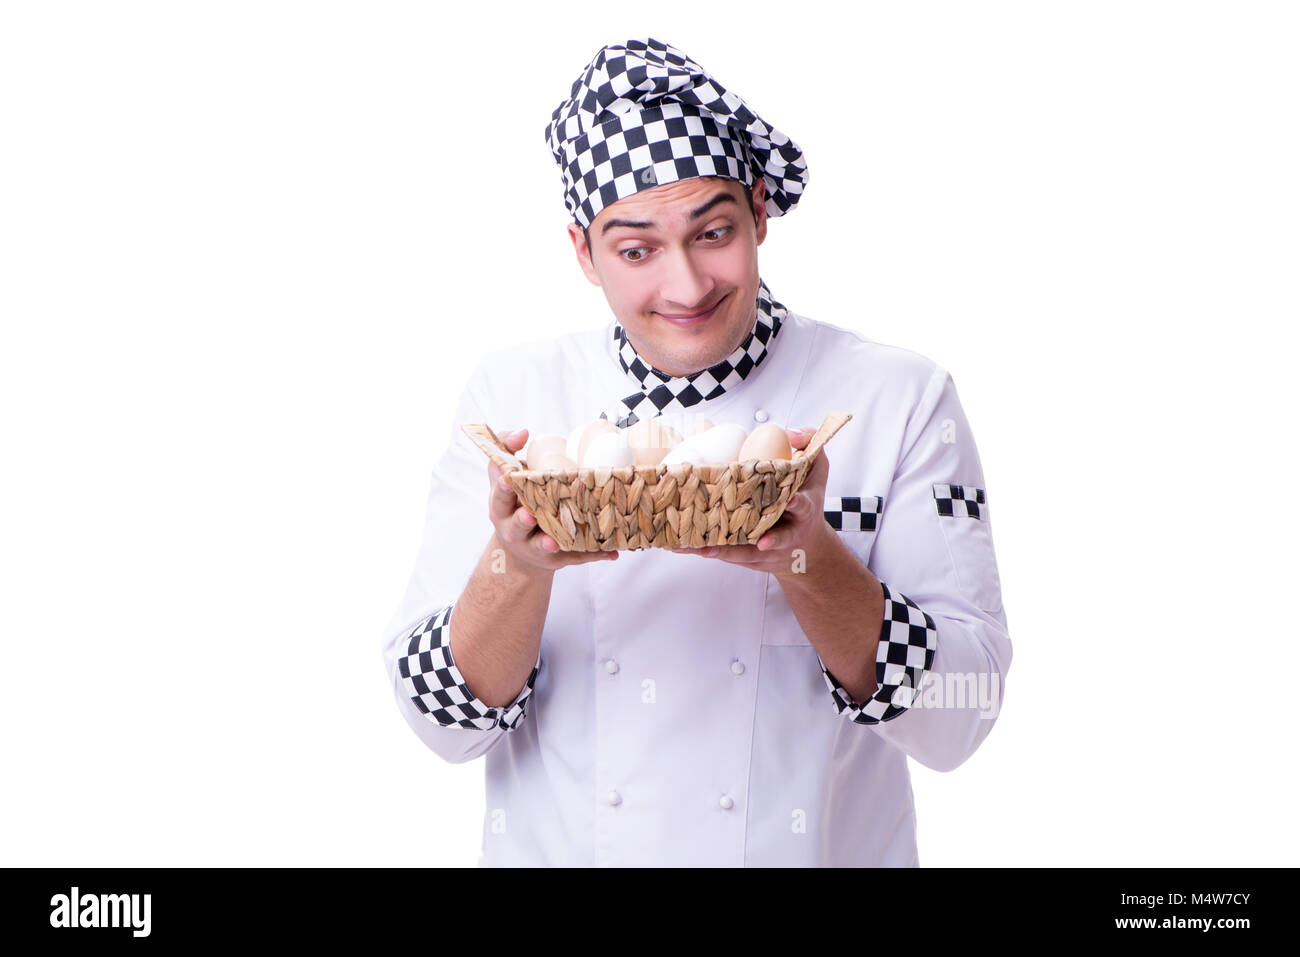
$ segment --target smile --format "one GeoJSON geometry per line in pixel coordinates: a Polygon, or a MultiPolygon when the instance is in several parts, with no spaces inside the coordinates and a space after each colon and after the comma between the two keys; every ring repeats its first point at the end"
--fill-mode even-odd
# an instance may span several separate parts
{"type": "Polygon", "coordinates": [[[713,316],[727,297],[726,296],[704,313],[686,316],[677,316],[658,313],[660,317],[673,324],[680,327],[688,327],[703,323],[713,316]]]}

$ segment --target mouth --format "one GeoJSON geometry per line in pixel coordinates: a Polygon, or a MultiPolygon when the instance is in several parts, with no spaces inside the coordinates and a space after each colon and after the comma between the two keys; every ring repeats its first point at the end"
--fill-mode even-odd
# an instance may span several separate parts
{"type": "Polygon", "coordinates": [[[726,295],[705,312],[692,315],[676,315],[657,313],[661,318],[678,327],[689,327],[704,323],[714,316],[727,297],[726,295]]]}

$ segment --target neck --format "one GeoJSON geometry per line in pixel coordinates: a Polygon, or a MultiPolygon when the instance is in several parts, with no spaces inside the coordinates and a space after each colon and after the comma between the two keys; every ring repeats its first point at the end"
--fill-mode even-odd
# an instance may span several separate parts
{"type": "Polygon", "coordinates": [[[757,321],[757,305],[751,312],[749,320],[742,328],[736,339],[729,344],[718,356],[699,368],[679,371],[652,359],[650,354],[639,346],[624,329],[624,332],[642,360],[649,363],[654,369],[664,374],[677,378],[682,378],[692,375],[710,368],[728,357],[737,350],[754,329],[757,321]]]}

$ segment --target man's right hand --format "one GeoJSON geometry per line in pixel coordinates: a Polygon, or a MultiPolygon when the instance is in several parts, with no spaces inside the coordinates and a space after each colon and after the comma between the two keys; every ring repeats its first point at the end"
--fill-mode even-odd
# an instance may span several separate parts
{"type": "MultiPolygon", "coordinates": [[[[497,542],[517,564],[516,568],[538,575],[550,575],[562,567],[595,561],[616,560],[618,551],[560,551],[558,543],[552,537],[541,530],[535,517],[525,508],[497,465],[490,461],[488,469],[490,483],[489,516],[494,526],[497,542]]],[[[528,430],[522,429],[500,435],[502,443],[513,453],[517,453],[527,444],[528,430]]]]}

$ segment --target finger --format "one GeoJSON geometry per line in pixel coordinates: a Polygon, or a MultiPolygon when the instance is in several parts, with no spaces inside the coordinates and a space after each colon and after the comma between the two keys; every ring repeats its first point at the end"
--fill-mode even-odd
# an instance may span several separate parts
{"type": "Polygon", "coordinates": [[[555,542],[541,530],[538,518],[526,507],[521,505],[512,511],[508,518],[496,523],[499,537],[509,544],[530,547],[536,552],[535,542],[529,540],[544,537],[553,544],[555,542]]]}
{"type": "Polygon", "coordinates": [[[505,445],[512,453],[518,451],[524,447],[527,443],[529,433],[527,429],[521,429],[506,433],[500,437],[505,445]]]}
{"type": "Polygon", "coordinates": [[[806,427],[801,429],[786,429],[787,435],[793,449],[802,449],[806,448],[816,430],[806,427]]]}
{"type": "Polygon", "coordinates": [[[513,513],[512,518],[515,523],[522,529],[525,535],[538,525],[538,521],[526,507],[520,507],[513,513]]]}
{"type": "Polygon", "coordinates": [[[490,485],[489,514],[494,523],[500,523],[508,519],[519,506],[519,502],[514,488],[495,463],[490,463],[488,470],[490,485]]]}
{"type": "MultiPolygon", "coordinates": [[[[494,462],[489,462],[489,478],[491,490],[489,504],[490,517],[498,522],[507,518],[519,504],[514,488],[504,477],[500,467],[494,462]]],[[[521,429],[504,433],[498,437],[512,454],[519,451],[527,443],[528,429],[521,429]]]]}
{"type": "Polygon", "coordinates": [[[755,545],[730,545],[726,546],[711,546],[696,548],[675,548],[671,550],[677,553],[695,555],[700,557],[720,560],[735,564],[748,565],[758,564],[765,560],[766,556],[760,553],[755,545]]]}
{"type": "Polygon", "coordinates": [[[789,534],[781,528],[780,522],[761,537],[754,547],[760,552],[766,555],[772,552],[781,550],[786,544],[789,538],[789,534]]]}
{"type": "Polygon", "coordinates": [[[798,500],[796,496],[787,507],[780,520],[754,543],[754,548],[761,553],[771,552],[779,547],[785,537],[782,532],[794,521],[798,521],[798,500]]]}
{"type": "Polygon", "coordinates": [[[799,527],[806,523],[814,508],[814,501],[808,493],[802,490],[793,495],[787,504],[780,518],[754,545],[757,550],[765,553],[789,546],[799,527]]]}
{"type": "Polygon", "coordinates": [[[715,557],[720,560],[739,565],[752,565],[764,562],[767,557],[765,553],[759,551],[756,545],[732,545],[720,549],[715,557]]]}
{"type": "Polygon", "coordinates": [[[557,557],[562,565],[575,565],[603,561],[614,561],[618,559],[620,553],[616,550],[602,551],[586,552],[573,551],[557,553],[557,557]]]}
{"type": "Polygon", "coordinates": [[[541,554],[539,560],[551,567],[561,567],[598,561],[607,561],[618,560],[618,550],[578,551],[561,551],[555,539],[546,533],[540,531],[529,544],[541,554]]]}

